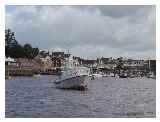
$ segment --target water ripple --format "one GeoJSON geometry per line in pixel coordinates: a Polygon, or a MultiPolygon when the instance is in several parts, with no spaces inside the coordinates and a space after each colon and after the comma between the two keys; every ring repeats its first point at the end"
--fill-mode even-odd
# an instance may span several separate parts
{"type": "Polygon", "coordinates": [[[5,100],[6,105],[5,110],[6,108],[6,117],[20,117],[18,118],[25,117],[45,117],[49,118],[56,117],[75,117],[73,118],[80,117],[139,117],[156,117],[156,90],[155,92],[156,85],[156,81],[152,79],[142,78],[125,79],[109,78],[103,78],[97,79],[90,81],[88,90],[84,91],[66,90],[56,89],[53,83],[55,76],[43,76],[39,79],[33,79],[29,77],[16,77],[10,80],[6,80],[6,102],[5,100]]]}

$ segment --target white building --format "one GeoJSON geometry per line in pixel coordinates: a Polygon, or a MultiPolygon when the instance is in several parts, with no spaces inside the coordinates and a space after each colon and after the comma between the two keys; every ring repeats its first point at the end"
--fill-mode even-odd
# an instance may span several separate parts
{"type": "Polygon", "coordinates": [[[10,57],[6,57],[5,60],[5,64],[8,65],[15,65],[13,66],[17,65],[16,61],[14,59],[10,57]]]}

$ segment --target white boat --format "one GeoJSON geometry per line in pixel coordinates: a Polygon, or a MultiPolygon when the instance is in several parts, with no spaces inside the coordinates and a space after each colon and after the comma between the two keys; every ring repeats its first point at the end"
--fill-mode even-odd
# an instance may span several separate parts
{"type": "Polygon", "coordinates": [[[111,77],[115,77],[114,73],[111,73],[107,76],[111,77]]]}
{"type": "Polygon", "coordinates": [[[89,73],[89,72],[88,68],[84,67],[68,67],[66,64],[63,71],[62,70],[62,75],[60,75],[58,79],[54,82],[56,86],[56,88],[67,89],[73,89],[82,90],[86,89],[88,84],[87,77],[89,73]]]}
{"type": "Polygon", "coordinates": [[[148,78],[156,79],[156,76],[152,73],[154,72],[149,72],[147,75],[148,78]]]}
{"type": "Polygon", "coordinates": [[[108,74],[102,74],[102,77],[108,77],[108,74]]]}
{"type": "Polygon", "coordinates": [[[127,73],[120,73],[119,76],[119,78],[127,78],[128,77],[127,73]]]}
{"type": "Polygon", "coordinates": [[[133,74],[129,74],[129,78],[134,78],[137,77],[133,74]]]}
{"type": "Polygon", "coordinates": [[[103,76],[103,75],[98,73],[95,73],[91,75],[94,76],[96,78],[104,77],[103,76]]]}
{"type": "Polygon", "coordinates": [[[34,73],[33,78],[38,78],[42,76],[39,74],[35,74],[34,73]]]}
{"type": "Polygon", "coordinates": [[[77,89],[82,90],[87,88],[88,83],[86,79],[87,75],[83,74],[78,74],[80,73],[73,71],[75,70],[70,70],[72,71],[63,72],[61,76],[59,76],[59,79],[54,82],[57,88],[68,89],[77,89]]]}

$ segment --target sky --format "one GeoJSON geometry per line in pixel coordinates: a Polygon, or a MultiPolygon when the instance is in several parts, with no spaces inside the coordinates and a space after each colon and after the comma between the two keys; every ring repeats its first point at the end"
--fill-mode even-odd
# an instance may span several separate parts
{"type": "Polygon", "coordinates": [[[32,46],[37,47],[42,50],[57,51],[69,51],[72,55],[81,57],[86,58],[94,59],[98,57],[115,57],[113,58],[121,57],[141,59],[149,59],[147,58],[155,59],[156,55],[156,13],[155,6],[115,6],[117,5],[111,6],[112,5],[104,6],[85,6],[45,6],[19,6],[8,5],[6,8],[6,29],[9,28],[15,32],[15,36],[17,41],[21,44],[30,43],[32,46]]]}

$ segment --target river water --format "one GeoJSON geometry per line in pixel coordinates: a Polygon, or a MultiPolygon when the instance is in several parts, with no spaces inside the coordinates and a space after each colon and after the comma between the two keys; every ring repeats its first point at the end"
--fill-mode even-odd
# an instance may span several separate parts
{"type": "Polygon", "coordinates": [[[112,77],[100,78],[93,80],[89,81],[88,91],[64,90],[60,89],[56,89],[53,82],[54,82],[55,76],[42,76],[36,79],[31,77],[15,77],[10,80],[6,80],[6,96],[5,105],[6,117],[35,118],[35,117],[50,118],[69,118],[74,117],[82,118],[86,117],[89,118],[94,117],[98,118],[100,117],[111,118],[116,117],[114,118],[129,117],[156,117],[156,80],[152,79],[144,78],[120,78],[122,79],[112,77]]]}

